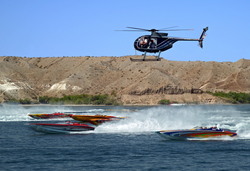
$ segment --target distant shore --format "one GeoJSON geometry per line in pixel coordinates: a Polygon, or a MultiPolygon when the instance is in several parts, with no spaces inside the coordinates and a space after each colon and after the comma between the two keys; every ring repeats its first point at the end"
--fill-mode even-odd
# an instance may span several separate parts
{"type": "Polygon", "coordinates": [[[135,104],[117,105],[102,105],[84,104],[26,104],[8,103],[0,103],[0,106],[9,105],[27,106],[47,106],[45,107],[54,106],[83,106],[90,107],[94,106],[101,107],[125,107],[142,106],[178,106],[195,105],[250,105],[248,104],[242,104],[224,103],[215,103],[211,104],[207,103],[185,103],[187,104],[183,103],[182,104],[178,103],[170,104],[163,105],[165,104],[151,104],[153,105],[145,104],[135,104]]]}

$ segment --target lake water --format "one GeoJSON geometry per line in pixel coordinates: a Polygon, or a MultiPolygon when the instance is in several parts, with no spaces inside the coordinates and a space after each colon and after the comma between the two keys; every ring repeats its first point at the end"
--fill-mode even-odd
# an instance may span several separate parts
{"type": "Polygon", "coordinates": [[[250,170],[250,105],[196,105],[174,106],[146,106],[142,107],[138,106],[131,107],[75,106],[30,106],[8,105],[0,105],[0,170],[8,170],[12,171],[27,170],[56,170],[60,171],[67,170],[173,170],[250,170]],[[55,112],[86,112],[83,114],[102,114],[129,117],[116,123],[104,123],[91,132],[87,132],[80,134],[47,134],[36,132],[30,128],[29,123],[40,122],[27,116],[28,113],[52,113],[55,112]],[[173,129],[180,129],[191,128],[197,126],[213,126],[217,124],[221,127],[237,131],[239,137],[233,138],[212,139],[206,140],[192,140],[180,141],[166,140],[155,133],[155,131],[173,129]]]}

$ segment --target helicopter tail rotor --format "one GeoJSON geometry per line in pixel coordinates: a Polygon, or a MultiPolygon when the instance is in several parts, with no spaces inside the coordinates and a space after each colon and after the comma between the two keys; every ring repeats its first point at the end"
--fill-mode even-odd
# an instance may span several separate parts
{"type": "Polygon", "coordinates": [[[199,39],[199,45],[202,49],[203,47],[203,40],[206,36],[206,32],[208,29],[208,27],[204,28],[202,33],[199,39]]]}

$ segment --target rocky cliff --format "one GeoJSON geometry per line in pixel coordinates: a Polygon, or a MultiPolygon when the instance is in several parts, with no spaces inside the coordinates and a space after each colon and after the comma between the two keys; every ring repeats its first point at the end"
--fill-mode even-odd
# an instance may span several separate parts
{"type": "MultiPolygon", "coordinates": [[[[2,56],[0,59],[0,102],[9,99],[22,99],[27,98],[36,100],[39,96],[59,96],[74,94],[114,94],[125,104],[155,104],[162,99],[168,99],[172,101],[183,102],[219,103],[220,100],[204,92],[222,91],[226,92],[230,91],[250,93],[250,60],[242,59],[236,62],[208,62],[196,61],[192,62],[182,61],[170,61],[166,60],[151,62],[130,62],[130,56],[118,57],[54,57],[38,58],[6,57],[2,56]]],[[[140,56],[133,56],[133,58],[140,58],[140,56]]]]}

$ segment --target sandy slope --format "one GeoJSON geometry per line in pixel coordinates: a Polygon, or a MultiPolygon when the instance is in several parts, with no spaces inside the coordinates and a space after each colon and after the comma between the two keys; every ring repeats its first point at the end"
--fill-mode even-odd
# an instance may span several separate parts
{"type": "MultiPolygon", "coordinates": [[[[122,57],[58,57],[36,58],[6,57],[0,57],[0,101],[11,98],[30,98],[35,99],[39,96],[59,96],[71,94],[79,94],[83,93],[90,94],[116,94],[124,104],[155,104],[162,99],[168,99],[180,102],[195,102],[210,103],[219,102],[221,101],[205,93],[205,91],[223,91],[250,92],[250,60],[242,59],[236,62],[207,62],[197,61],[191,62],[181,61],[171,61],[165,60],[154,62],[132,62],[128,59],[132,56],[126,56],[122,57]]],[[[138,58],[141,56],[133,56],[133,58],[138,58]]]]}

